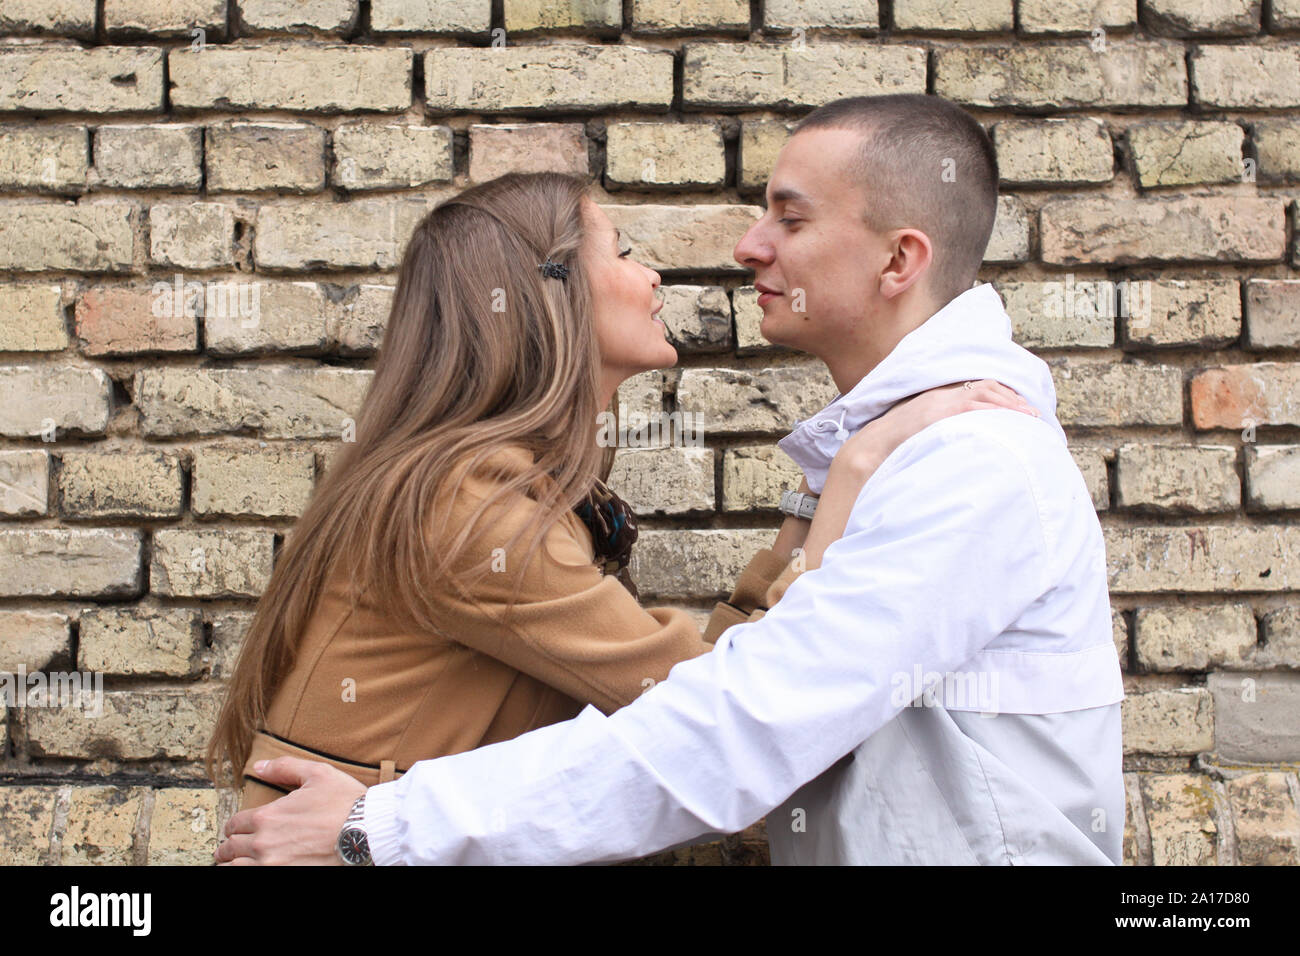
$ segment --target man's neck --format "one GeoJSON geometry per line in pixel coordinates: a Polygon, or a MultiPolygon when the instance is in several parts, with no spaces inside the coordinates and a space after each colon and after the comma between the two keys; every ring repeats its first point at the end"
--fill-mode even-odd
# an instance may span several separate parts
{"type": "Polygon", "coordinates": [[[906,335],[918,328],[942,307],[927,297],[918,297],[900,305],[897,310],[886,316],[878,316],[863,320],[858,327],[863,333],[856,341],[831,343],[826,350],[827,354],[817,356],[825,363],[840,394],[846,394],[886,358],[906,335]]]}

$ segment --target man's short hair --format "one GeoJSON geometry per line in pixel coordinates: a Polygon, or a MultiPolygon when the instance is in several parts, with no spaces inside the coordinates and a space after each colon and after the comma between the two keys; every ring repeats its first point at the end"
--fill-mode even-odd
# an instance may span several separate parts
{"type": "Polygon", "coordinates": [[[917,228],[932,240],[933,257],[927,278],[930,291],[944,304],[974,284],[992,231],[996,212],[999,174],[994,146],[980,124],[960,107],[940,97],[921,93],[842,98],[817,108],[797,123],[792,134],[809,129],[850,129],[863,134],[860,156],[852,171],[867,196],[866,225],[877,233],[899,228],[917,228]]]}

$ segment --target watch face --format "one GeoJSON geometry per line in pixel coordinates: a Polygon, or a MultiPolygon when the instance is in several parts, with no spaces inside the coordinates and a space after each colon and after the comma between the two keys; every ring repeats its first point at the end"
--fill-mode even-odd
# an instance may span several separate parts
{"type": "Polygon", "coordinates": [[[339,839],[339,851],[341,855],[349,864],[358,865],[366,863],[370,857],[367,838],[363,829],[349,828],[342,832],[339,839]]]}

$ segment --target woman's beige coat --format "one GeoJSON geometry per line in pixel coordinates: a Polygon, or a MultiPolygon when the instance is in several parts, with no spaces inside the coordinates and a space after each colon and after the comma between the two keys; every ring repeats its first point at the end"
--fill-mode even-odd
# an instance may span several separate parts
{"type": "MultiPolygon", "coordinates": [[[[274,695],[263,731],[257,734],[244,773],[241,810],[277,799],[285,790],[259,781],[251,772],[255,761],[286,754],[328,761],[368,785],[393,779],[419,760],[448,755],[511,738],[535,728],[574,717],[587,703],[612,713],[667,676],[674,663],[708,652],[726,627],[762,616],[798,573],[767,548],[752,557],[729,600],[716,605],[703,636],[684,610],[642,607],[613,575],[605,576],[595,562],[590,532],[571,511],[549,529],[526,572],[511,620],[502,619],[531,531],[508,549],[509,539],[536,514],[537,502],[521,495],[507,508],[491,512],[465,554],[465,567],[495,555],[505,573],[489,573],[470,595],[443,581],[428,582],[442,625],[441,634],[410,631],[363,595],[354,608],[338,581],[327,588],[300,642],[295,663],[274,695]]],[[[497,480],[480,468],[467,475],[444,527],[459,528],[497,480]]],[[[533,464],[528,451],[512,445],[487,460],[499,472],[514,473],[533,464]]]]}

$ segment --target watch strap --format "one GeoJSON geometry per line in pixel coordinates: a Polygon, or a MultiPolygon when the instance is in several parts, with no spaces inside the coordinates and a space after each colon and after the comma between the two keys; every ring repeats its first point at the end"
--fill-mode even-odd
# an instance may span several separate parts
{"type": "Polygon", "coordinates": [[[783,493],[779,506],[781,512],[809,520],[813,518],[818,500],[818,496],[789,490],[783,493]]]}

